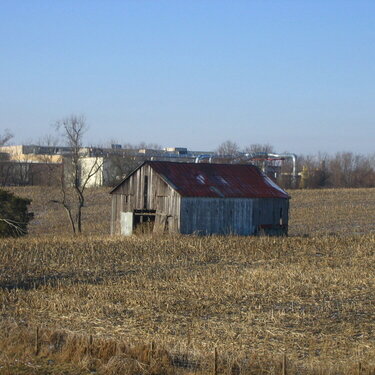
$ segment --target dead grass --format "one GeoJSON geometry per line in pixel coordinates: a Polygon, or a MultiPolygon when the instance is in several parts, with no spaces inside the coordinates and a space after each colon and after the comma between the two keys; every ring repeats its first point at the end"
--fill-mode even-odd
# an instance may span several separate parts
{"type": "MultiPolygon", "coordinates": [[[[82,374],[96,372],[106,374],[200,374],[213,373],[214,347],[218,350],[218,374],[279,374],[284,353],[287,357],[288,374],[341,374],[375,373],[375,289],[374,280],[375,258],[374,210],[375,189],[355,190],[305,191],[292,192],[290,229],[292,236],[288,238],[204,237],[184,236],[113,238],[105,236],[90,236],[90,233],[106,233],[109,223],[103,212],[109,202],[104,190],[91,190],[87,209],[86,236],[75,238],[55,234],[64,232],[64,212],[54,213],[44,204],[39,192],[35,192],[33,207],[39,222],[32,227],[28,238],[1,240],[0,248],[0,374],[34,373],[39,374],[82,374]],[[40,327],[40,352],[35,356],[35,328],[40,327]],[[49,228],[48,236],[40,235],[49,228]]],[[[30,190],[17,188],[19,194],[25,194],[30,190]]]]}
{"type": "Polygon", "coordinates": [[[198,357],[200,363],[215,346],[227,361],[246,363],[247,357],[256,355],[263,367],[268,363],[275,367],[285,351],[292,364],[306,372],[319,368],[350,368],[359,362],[375,367],[374,330],[374,235],[340,237],[288,238],[180,237],[113,239],[88,238],[66,239],[59,238],[8,240],[0,244],[0,263],[2,267],[0,282],[2,289],[0,296],[1,315],[4,321],[26,322],[30,326],[52,327],[101,338],[121,340],[133,345],[155,342],[171,353],[198,357]]]}
{"type": "MultiPolygon", "coordinates": [[[[289,233],[292,236],[337,235],[375,233],[375,188],[370,189],[337,189],[315,190],[291,190],[289,233]]],[[[35,213],[35,218],[30,225],[30,235],[34,236],[47,235],[70,235],[70,229],[64,208],[50,201],[59,198],[59,190],[55,188],[43,187],[14,187],[9,189],[22,197],[32,198],[31,211],[35,213]]],[[[88,235],[102,235],[109,234],[111,202],[108,188],[99,188],[95,189],[88,189],[86,194],[87,200],[84,212],[84,219],[83,232],[88,235]]]]}
{"type": "Polygon", "coordinates": [[[290,202],[291,206],[290,235],[308,235],[312,236],[319,235],[345,235],[375,233],[375,188],[370,189],[338,189],[316,190],[294,190],[290,191],[292,198],[290,202]]]}

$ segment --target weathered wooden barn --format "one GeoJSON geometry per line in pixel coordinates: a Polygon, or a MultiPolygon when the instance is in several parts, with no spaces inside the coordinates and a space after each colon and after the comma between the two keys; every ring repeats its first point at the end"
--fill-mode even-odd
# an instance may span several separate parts
{"type": "Polygon", "coordinates": [[[289,195],[256,167],[252,165],[230,164],[190,163],[155,161],[146,161],[111,191],[112,201],[111,234],[131,235],[138,224],[147,222],[152,232],[166,232],[186,234],[221,234],[254,235],[261,233],[276,235],[287,234],[288,224],[289,195]]]}

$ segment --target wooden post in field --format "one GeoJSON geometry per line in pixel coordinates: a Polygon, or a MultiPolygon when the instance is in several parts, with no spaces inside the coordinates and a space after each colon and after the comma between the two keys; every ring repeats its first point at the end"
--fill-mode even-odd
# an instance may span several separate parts
{"type": "Polygon", "coordinates": [[[39,353],[40,348],[39,345],[39,337],[40,333],[39,331],[39,327],[36,328],[35,343],[35,355],[37,356],[39,353]]]}
{"type": "Polygon", "coordinates": [[[91,334],[89,337],[89,342],[88,353],[91,357],[92,355],[92,350],[93,338],[91,334]]]}
{"type": "Polygon", "coordinates": [[[287,375],[287,360],[286,353],[284,353],[282,361],[282,375],[287,375]]]}
{"type": "Polygon", "coordinates": [[[360,360],[358,363],[358,375],[361,375],[362,371],[362,366],[360,360]]]}
{"type": "Polygon", "coordinates": [[[151,364],[153,358],[153,354],[155,349],[155,344],[153,340],[150,344],[149,355],[149,363],[151,364]]]}
{"type": "Polygon", "coordinates": [[[215,346],[214,353],[214,370],[213,374],[216,375],[218,374],[218,354],[217,349],[215,346]]]}

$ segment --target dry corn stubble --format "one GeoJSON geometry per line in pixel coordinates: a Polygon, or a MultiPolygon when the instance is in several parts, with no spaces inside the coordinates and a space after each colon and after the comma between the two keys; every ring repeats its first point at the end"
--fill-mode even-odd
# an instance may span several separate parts
{"type": "Polygon", "coordinates": [[[121,338],[135,345],[154,341],[172,352],[202,354],[216,346],[220,352],[242,363],[248,355],[255,354],[259,357],[280,357],[285,350],[293,364],[307,368],[329,363],[339,366],[350,366],[356,361],[371,364],[375,354],[373,345],[374,271],[374,234],[362,236],[299,238],[178,237],[114,239],[99,238],[11,240],[1,242],[1,313],[4,320],[13,319],[35,325],[54,327],[99,337],[121,338]]]}
{"type": "MultiPolygon", "coordinates": [[[[9,353],[24,345],[20,352],[30,357],[33,353],[35,327],[79,334],[66,340],[59,355],[59,361],[74,361],[84,368],[96,368],[108,373],[121,373],[125,367],[135,372],[151,370],[150,360],[145,358],[143,346],[152,343],[168,350],[172,362],[153,359],[158,363],[164,363],[163,368],[158,367],[155,373],[186,371],[205,373],[212,370],[214,346],[218,348],[218,373],[280,373],[281,359],[286,351],[289,373],[310,373],[327,372],[358,373],[358,363],[364,372],[374,367],[374,300],[375,239],[372,220],[364,215],[373,212],[374,189],[363,190],[319,192],[333,200],[330,209],[319,210],[318,195],[316,191],[292,193],[291,230],[311,237],[265,238],[164,236],[160,237],[140,236],[131,238],[38,236],[17,240],[3,240],[0,244],[0,311],[4,327],[14,323],[17,327],[5,338],[3,328],[0,349],[9,353]],[[340,203],[340,197],[352,193],[355,203],[349,207],[354,231],[342,233],[339,225],[346,225],[339,213],[345,211],[346,200],[340,203]],[[87,358],[87,343],[91,334],[97,349],[87,358]],[[22,329],[30,335],[30,340],[23,343],[15,334],[22,329]],[[356,222],[367,233],[357,235],[356,222]],[[321,235],[337,227],[335,235],[321,235]],[[298,229],[305,215],[306,227],[298,229]],[[369,202],[365,210],[358,202],[369,202]],[[317,223],[329,223],[329,227],[319,227],[317,223]],[[121,344],[127,347],[119,351],[121,344]]],[[[54,356],[51,344],[42,346],[40,356],[54,356]]]]}

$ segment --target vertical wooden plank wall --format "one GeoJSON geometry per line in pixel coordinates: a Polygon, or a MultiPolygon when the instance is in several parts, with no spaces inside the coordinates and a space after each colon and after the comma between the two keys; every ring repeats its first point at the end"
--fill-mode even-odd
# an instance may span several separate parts
{"type": "Polygon", "coordinates": [[[156,210],[157,213],[156,220],[160,220],[160,216],[164,215],[166,220],[168,220],[168,228],[170,232],[179,232],[180,218],[179,212],[180,210],[180,195],[175,191],[148,165],[145,165],[136,171],[117,188],[112,194],[111,234],[120,234],[120,228],[121,212],[132,212],[136,210],[144,209],[144,190],[145,176],[148,176],[147,201],[147,210],[156,210]]]}

